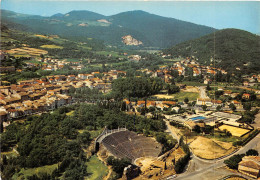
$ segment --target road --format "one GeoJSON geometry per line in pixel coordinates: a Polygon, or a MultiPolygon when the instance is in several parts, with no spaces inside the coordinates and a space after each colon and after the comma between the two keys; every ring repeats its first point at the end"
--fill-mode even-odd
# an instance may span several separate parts
{"type": "Polygon", "coordinates": [[[180,137],[178,136],[177,132],[176,132],[172,129],[170,124],[169,121],[164,119],[164,120],[166,124],[167,128],[166,132],[169,132],[172,136],[172,137],[178,141],[179,144],[179,141],[180,137]]]}
{"type": "MultiPolygon", "coordinates": [[[[182,174],[178,175],[175,179],[184,180],[217,180],[231,174],[235,174],[242,175],[242,174],[230,171],[222,167],[224,167],[225,166],[224,161],[225,160],[236,154],[240,154],[244,153],[248,150],[251,149],[255,149],[259,151],[260,153],[260,134],[258,134],[255,138],[251,140],[248,144],[241,148],[236,152],[222,159],[218,160],[205,160],[192,155],[192,159],[190,162],[188,169],[182,174]]],[[[244,176],[248,179],[250,179],[250,177],[244,176]]]]}
{"type": "Polygon", "coordinates": [[[206,91],[206,87],[202,86],[198,87],[199,89],[200,94],[200,98],[207,99],[205,98],[209,98],[207,95],[206,91]]]}

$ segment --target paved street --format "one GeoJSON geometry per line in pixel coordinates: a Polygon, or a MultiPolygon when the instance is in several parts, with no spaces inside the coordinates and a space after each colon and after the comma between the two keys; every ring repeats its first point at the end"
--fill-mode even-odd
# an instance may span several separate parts
{"type": "Polygon", "coordinates": [[[204,86],[200,86],[199,89],[200,94],[200,98],[204,98],[202,99],[208,98],[206,91],[206,87],[204,86]]]}
{"type": "MultiPolygon", "coordinates": [[[[244,153],[248,150],[251,149],[255,149],[259,151],[260,153],[260,134],[259,134],[245,146],[243,147],[233,154],[220,160],[204,160],[192,155],[192,159],[188,168],[187,171],[182,174],[178,175],[176,179],[185,180],[190,180],[188,179],[197,180],[217,180],[231,174],[239,174],[234,172],[230,171],[223,167],[225,166],[224,161],[225,160],[236,154],[240,154],[244,153]]],[[[247,177],[245,177],[249,179],[251,178],[247,177]]],[[[241,175],[240,172],[239,175],[241,175]]]]}

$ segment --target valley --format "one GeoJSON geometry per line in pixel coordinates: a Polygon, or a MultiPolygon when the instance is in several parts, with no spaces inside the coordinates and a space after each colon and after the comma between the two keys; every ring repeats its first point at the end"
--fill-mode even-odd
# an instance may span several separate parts
{"type": "Polygon", "coordinates": [[[209,179],[238,178],[251,179],[258,178],[255,167],[259,167],[259,109],[260,105],[259,36],[246,31],[232,28],[218,30],[214,28],[156,15],[141,10],[129,11],[108,16],[85,10],[74,10],[49,16],[29,15],[1,9],[0,92],[1,150],[1,178],[6,179],[157,179],[209,179]],[[253,168],[249,171],[244,168],[253,168]]]}

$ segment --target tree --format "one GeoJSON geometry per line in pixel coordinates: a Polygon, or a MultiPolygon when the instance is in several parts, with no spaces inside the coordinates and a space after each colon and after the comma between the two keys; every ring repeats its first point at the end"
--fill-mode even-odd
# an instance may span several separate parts
{"type": "Polygon", "coordinates": [[[234,169],[238,169],[238,163],[243,160],[241,159],[246,155],[242,154],[238,154],[236,155],[235,155],[224,161],[224,162],[229,168],[234,169]]]}
{"type": "Polygon", "coordinates": [[[85,131],[84,132],[78,135],[77,140],[82,144],[86,144],[90,143],[91,139],[90,137],[91,137],[89,132],[85,131]]]}
{"type": "Polygon", "coordinates": [[[253,149],[249,149],[246,153],[246,156],[258,156],[259,154],[257,150],[253,149]]]}
{"type": "Polygon", "coordinates": [[[229,108],[233,111],[237,110],[236,109],[236,107],[232,102],[229,106],[229,108]]]}
{"type": "Polygon", "coordinates": [[[252,110],[251,109],[251,103],[250,102],[247,102],[243,103],[243,108],[248,111],[252,110]]]}
{"type": "Polygon", "coordinates": [[[187,97],[184,99],[184,101],[187,105],[189,101],[189,99],[187,97]]]}
{"type": "Polygon", "coordinates": [[[193,129],[194,132],[199,133],[201,132],[201,129],[199,125],[195,125],[193,129]]]}
{"type": "Polygon", "coordinates": [[[221,111],[221,107],[222,108],[219,104],[216,108],[217,111],[221,111]]]}
{"type": "Polygon", "coordinates": [[[211,89],[210,85],[209,84],[208,82],[206,89],[208,91],[212,90],[211,89]]]}
{"type": "Polygon", "coordinates": [[[207,106],[205,105],[202,106],[203,111],[206,111],[207,110],[207,106]]]}

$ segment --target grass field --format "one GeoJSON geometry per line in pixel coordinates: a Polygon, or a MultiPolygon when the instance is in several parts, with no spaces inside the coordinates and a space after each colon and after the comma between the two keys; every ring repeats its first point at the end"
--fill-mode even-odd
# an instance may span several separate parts
{"type": "Polygon", "coordinates": [[[232,145],[232,143],[228,143],[215,140],[200,136],[199,135],[190,145],[190,147],[195,155],[202,158],[209,159],[215,159],[223,156],[229,154],[235,150],[235,149],[232,145]]]}
{"type": "Polygon", "coordinates": [[[180,83],[182,84],[186,84],[188,86],[207,86],[207,85],[199,82],[185,81],[180,83]]]}
{"type": "Polygon", "coordinates": [[[54,49],[63,49],[63,47],[62,46],[52,45],[43,45],[39,47],[43,48],[54,49]]]}
{"type": "Polygon", "coordinates": [[[126,56],[120,55],[119,56],[118,52],[110,51],[97,51],[97,54],[104,55],[110,55],[110,54],[115,57],[124,57],[126,56]]]}
{"type": "Polygon", "coordinates": [[[25,62],[37,64],[41,64],[42,62],[35,60],[29,60],[25,61],[25,62]]]}
{"type": "Polygon", "coordinates": [[[22,168],[19,173],[15,173],[12,178],[14,180],[19,180],[26,179],[27,176],[31,176],[35,174],[44,173],[46,173],[51,174],[54,170],[54,169],[58,167],[58,162],[57,164],[49,165],[44,166],[36,168],[32,168],[26,169],[22,168]]]}
{"type": "Polygon", "coordinates": [[[87,178],[87,180],[102,180],[104,176],[108,173],[108,169],[105,164],[104,164],[100,161],[96,155],[95,155],[91,157],[87,163],[86,161],[87,168],[87,172],[90,174],[87,178]]]}
{"type": "Polygon", "coordinates": [[[198,96],[199,98],[199,93],[193,92],[185,92],[181,91],[181,92],[175,94],[169,95],[161,94],[153,95],[159,98],[172,99],[178,99],[178,101],[184,101],[184,100],[186,97],[190,100],[188,101],[193,101],[197,100],[198,96]]]}
{"type": "Polygon", "coordinates": [[[79,62],[81,60],[79,59],[68,59],[65,61],[70,62],[79,62]]]}
{"type": "Polygon", "coordinates": [[[225,129],[230,132],[233,136],[237,136],[240,137],[250,131],[251,130],[245,129],[244,129],[232,126],[227,125],[223,125],[218,128],[223,131],[225,130],[225,129]]]}

